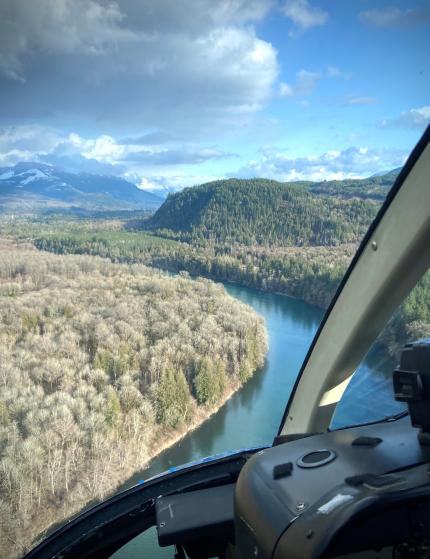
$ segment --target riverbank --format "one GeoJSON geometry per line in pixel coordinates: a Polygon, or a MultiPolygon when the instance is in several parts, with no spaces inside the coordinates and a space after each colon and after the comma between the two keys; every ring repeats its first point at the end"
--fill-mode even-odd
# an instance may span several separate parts
{"type": "MultiPolygon", "coordinates": [[[[81,495],[76,494],[72,505],[63,511],[64,515],[58,516],[58,508],[48,508],[44,510],[44,517],[42,521],[41,515],[36,515],[32,520],[32,528],[28,535],[31,543],[25,544],[22,553],[27,552],[41,541],[49,534],[53,532],[75,516],[92,507],[131,485],[123,480],[128,480],[134,477],[139,472],[147,467],[161,453],[177,444],[185,437],[200,427],[222,408],[238,390],[246,384],[234,380],[225,391],[219,402],[211,407],[194,406],[194,413],[192,419],[178,428],[167,432],[160,427],[153,436],[153,440],[149,443],[149,450],[144,461],[134,464],[130,463],[110,477],[110,483],[104,483],[103,487],[98,499],[86,499],[81,495]]],[[[136,450],[132,444],[125,451],[131,457],[136,454],[136,450]]]]}
{"type": "Polygon", "coordinates": [[[222,287],[208,281],[178,276],[174,278],[142,266],[126,266],[93,256],[61,256],[39,251],[31,246],[0,239],[0,284],[2,356],[0,411],[1,528],[0,557],[13,557],[26,551],[35,537],[52,524],[68,518],[87,504],[103,499],[134,473],[146,467],[149,460],[199,426],[221,406],[250,374],[263,365],[267,347],[264,322],[252,309],[229,296],[222,287]]]}
{"type": "MultiPolygon", "coordinates": [[[[3,226],[5,233],[32,242],[37,248],[57,253],[91,254],[106,257],[115,262],[140,263],[172,273],[188,272],[192,278],[203,277],[219,282],[229,282],[249,288],[261,290],[265,293],[281,293],[326,310],[357,248],[356,243],[312,246],[273,246],[208,243],[204,244],[180,242],[140,231],[124,229],[118,229],[118,224],[79,221],[71,223],[65,220],[60,222],[14,224],[14,228],[3,226]]],[[[414,291],[402,305],[386,330],[380,337],[380,343],[394,353],[410,338],[428,337],[430,330],[430,312],[427,303],[430,290],[430,277],[428,273],[419,283],[414,291]]]]}

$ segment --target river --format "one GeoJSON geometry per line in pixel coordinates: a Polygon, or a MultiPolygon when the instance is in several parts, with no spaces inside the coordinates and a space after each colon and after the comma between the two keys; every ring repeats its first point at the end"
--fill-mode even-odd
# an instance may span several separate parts
{"type": "MultiPolygon", "coordinates": [[[[265,365],[208,420],[173,446],[160,453],[150,464],[148,468],[128,481],[125,487],[135,484],[140,479],[146,479],[173,466],[225,451],[261,445],[270,444],[277,432],[285,406],[304,357],[324,312],[304,302],[278,294],[263,292],[235,285],[226,284],[225,289],[233,296],[254,308],[256,312],[265,318],[269,341],[269,348],[265,365]]],[[[351,398],[352,389],[345,396],[345,403],[337,415],[337,424],[342,424],[351,419],[356,422],[364,416],[370,420],[378,418],[369,416],[372,411],[381,414],[381,401],[387,401],[386,413],[397,413],[400,409],[390,396],[391,388],[387,372],[392,369],[392,362],[379,350],[370,355],[350,385],[353,390],[359,387],[362,393],[378,394],[379,404],[351,398]]],[[[131,541],[114,555],[115,559],[150,559],[173,558],[172,549],[159,549],[156,544],[155,528],[131,541]]]]}

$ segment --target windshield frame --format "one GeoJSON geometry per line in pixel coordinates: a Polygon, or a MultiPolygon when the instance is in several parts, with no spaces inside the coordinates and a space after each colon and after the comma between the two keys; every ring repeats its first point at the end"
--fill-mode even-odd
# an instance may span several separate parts
{"type": "Polygon", "coordinates": [[[409,292],[430,265],[430,246],[425,246],[425,239],[430,239],[430,191],[423,188],[419,192],[426,201],[424,206],[411,205],[409,213],[417,209],[422,213],[423,220],[408,220],[408,235],[402,231],[400,236],[409,237],[408,244],[400,255],[397,247],[389,253],[383,243],[379,247],[379,240],[389,225],[392,229],[396,219],[407,213],[407,208],[399,207],[399,200],[405,191],[412,191],[415,183],[423,183],[423,176],[430,176],[430,126],[428,126],[420,140],[410,155],[374,220],[370,226],[349,266],[326,312],[306,355],[287,403],[277,435],[319,432],[328,430],[335,408],[358,365],[397,306],[409,292]],[[356,301],[357,311],[351,313],[352,303],[348,293],[356,282],[357,276],[366,277],[363,273],[371,262],[372,272],[379,267],[378,290],[366,292],[366,300],[356,301]],[[338,345],[328,336],[328,332],[342,333],[346,315],[351,326],[350,338],[338,345]],[[371,327],[365,323],[366,313],[358,308],[361,302],[374,305],[378,312],[373,311],[371,327]],[[395,277],[381,268],[381,260],[389,258],[397,265],[395,277]],[[389,285],[395,278],[400,285],[395,293],[381,294],[381,284],[389,285]],[[399,277],[399,264],[402,259],[409,262],[409,269],[403,265],[399,277]],[[410,263],[411,256],[420,247],[419,258],[410,263]]]}

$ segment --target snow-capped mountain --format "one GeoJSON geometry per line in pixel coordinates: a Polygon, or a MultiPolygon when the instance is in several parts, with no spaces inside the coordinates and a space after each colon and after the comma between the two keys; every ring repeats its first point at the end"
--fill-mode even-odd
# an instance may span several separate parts
{"type": "Polygon", "coordinates": [[[119,177],[107,175],[100,175],[85,173],[69,173],[51,165],[29,162],[21,162],[12,167],[0,168],[0,210],[6,211],[12,207],[14,212],[20,211],[20,202],[27,212],[32,207],[38,210],[43,210],[44,206],[48,208],[58,207],[63,209],[72,207],[93,210],[154,210],[162,204],[163,199],[157,195],[141,190],[135,185],[119,177]]]}

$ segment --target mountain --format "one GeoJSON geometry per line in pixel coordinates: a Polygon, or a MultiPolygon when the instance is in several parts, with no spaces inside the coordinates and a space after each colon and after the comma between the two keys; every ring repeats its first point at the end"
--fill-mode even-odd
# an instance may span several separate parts
{"type": "Polygon", "coordinates": [[[163,200],[154,194],[143,191],[133,184],[121,178],[114,176],[83,173],[71,173],[50,165],[30,162],[21,162],[12,167],[0,168],[0,213],[11,212],[18,213],[53,209],[66,210],[73,208],[88,210],[155,210],[162,204],[163,200]]]}
{"type": "Polygon", "coordinates": [[[363,235],[378,206],[376,202],[358,197],[326,195],[315,191],[315,183],[287,184],[265,179],[229,179],[207,183],[170,195],[153,216],[143,222],[142,227],[159,235],[188,241],[192,240],[213,241],[219,243],[234,243],[266,245],[330,245],[355,241],[363,235]]]}

